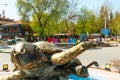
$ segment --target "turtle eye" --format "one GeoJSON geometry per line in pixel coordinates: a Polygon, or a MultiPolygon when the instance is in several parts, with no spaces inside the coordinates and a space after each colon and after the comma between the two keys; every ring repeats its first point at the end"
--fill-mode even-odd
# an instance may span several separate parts
{"type": "Polygon", "coordinates": [[[38,52],[39,51],[39,47],[35,46],[34,49],[34,53],[38,52]]]}
{"type": "Polygon", "coordinates": [[[34,51],[36,51],[40,50],[39,49],[36,45],[34,49],[36,50],[34,51]]]}
{"type": "Polygon", "coordinates": [[[25,54],[25,48],[22,48],[20,53],[23,54],[25,54]]]}

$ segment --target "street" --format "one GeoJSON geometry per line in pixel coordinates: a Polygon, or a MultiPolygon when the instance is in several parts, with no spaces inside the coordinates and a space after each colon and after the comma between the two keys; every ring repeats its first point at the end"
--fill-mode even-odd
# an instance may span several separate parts
{"type": "MultiPolygon", "coordinates": [[[[82,63],[83,65],[87,65],[89,63],[93,61],[97,61],[99,63],[99,67],[101,68],[105,68],[106,63],[107,64],[111,64],[111,60],[118,59],[120,59],[120,47],[95,47],[97,48],[92,48],[86,51],[82,54],[77,57],[82,63]]],[[[110,67],[113,69],[114,69],[112,66],[110,67]]]]}
{"type": "Polygon", "coordinates": [[[8,65],[9,68],[7,69],[12,70],[14,66],[13,65],[11,62],[10,57],[10,52],[12,51],[13,47],[6,45],[2,45],[4,46],[0,46],[0,71],[4,70],[3,69],[3,64],[8,64],[8,65]]]}

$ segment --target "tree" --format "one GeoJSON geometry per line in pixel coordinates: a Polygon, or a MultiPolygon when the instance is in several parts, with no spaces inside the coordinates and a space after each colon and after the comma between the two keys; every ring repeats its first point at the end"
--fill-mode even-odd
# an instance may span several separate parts
{"type": "Polygon", "coordinates": [[[120,73],[120,59],[115,59],[111,61],[112,66],[120,73]]]}
{"type": "Polygon", "coordinates": [[[75,24],[74,24],[78,16],[77,7],[78,7],[77,2],[77,0],[69,0],[69,7],[67,11],[67,12],[66,16],[65,14],[63,20],[62,21],[63,25],[62,26],[64,25],[65,28],[64,29],[65,31],[64,32],[65,34],[71,32],[69,33],[73,33],[74,35],[75,31],[75,24]]]}
{"type": "Polygon", "coordinates": [[[93,33],[96,27],[97,19],[96,21],[96,16],[92,11],[88,10],[87,9],[86,7],[82,7],[80,11],[79,17],[78,20],[76,30],[77,28],[77,33],[80,33],[78,34],[83,33],[81,34],[86,33],[88,32],[93,33]]]}
{"type": "Polygon", "coordinates": [[[82,32],[80,33],[85,33],[86,31],[85,32],[86,21],[88,18],[88,14],[89,16],[88,11],[86,7],[82,7],[80,11],[80,16],[79,14],[80,19],[79,19],[81,23],[82,27],[81,25],[82,28],[81,29],[82,32]]]}
{"type": "Polygon", "coordinates": [[[86,27],[87,25],[86,30],[86,31],[90,33],[90,34],[93,33],[99,33],[100,31],[99,30],[98,19],[96,15],[91,11],[89,11],[89,17],[86,22],[86,27]]]}
{"type": "Polygon", "coordinates": [[[69,8],[68,3],[68,1],[66,0],[17,0],[17,6],[19,15],[20,15],[22,20],[31,20],[31,17],[34,23],[35,21],[35,23],[34,27],[38,26],[39,29],[35,29],[38,30],[40,33],[39,32],[40,36],[44,36],[45,34],[45,29],[48,25],[49,23],[49,26],[51,22],[50,21],[54,19],[56,19],[54,20],[58,19],[57,21],[61,19],[61,17],[66,13],[68,6],[69,8]]]}
{"type": "Polygon", "coordinates": [[[111,6],[109,3],[105,2],[105,4],[101,6],[101,8],[99,14],[99,20],[100,28],[105,28],[105,27],[109,28],[109,24],[111,20],[113,15],[112,14],[112,10],[110,6],[111,6]],[[105,25],[105,23],[106,23],[106,24],[105,25]]]}
{"type": "Polygon", "coordinates": [[[120,12],[116,12],[115,17],[112,19],[110,25],[109,23],[112,33],[117,35],[118,34],[120,33],[120,12]]]}

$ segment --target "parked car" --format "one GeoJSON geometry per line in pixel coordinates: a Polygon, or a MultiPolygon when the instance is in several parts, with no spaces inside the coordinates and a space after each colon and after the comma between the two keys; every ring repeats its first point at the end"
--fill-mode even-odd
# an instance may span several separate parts
{"type": "Polygon", "coordinates": [[[25,42],[26,41],[25,38],[16,38],[15,41],[16,43],[21,42],[25,42]]]}
{"type": "Polygon", "coordinates": [[[16,43],[14,39],[8,39],[7,42],[8,45],[14,45],[16,43]]]}

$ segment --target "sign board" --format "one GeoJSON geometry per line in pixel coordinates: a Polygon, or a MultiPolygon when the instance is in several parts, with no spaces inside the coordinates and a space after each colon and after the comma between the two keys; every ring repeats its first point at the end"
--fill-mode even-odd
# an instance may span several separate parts
{"type": "Polygon", "coordinates": [[[39,36],[39,34],[37,33],[33,33],[33,36],[39,36]]]}
{"type": "Polygon", "coordinates": [[[80,42],[86,41],[87,37],[87,34],[80,34],[80,42]]]}
{"type": "Polygon", "coordinates": [[[101,33],[105,36],[110,34],[110,29],[108,28],[103,28],[101,31],[101,33]]]}

